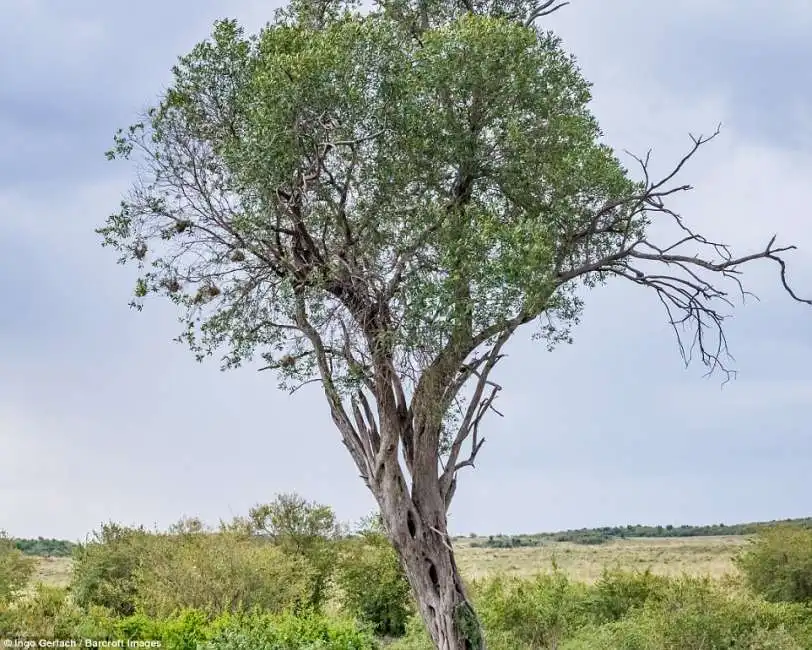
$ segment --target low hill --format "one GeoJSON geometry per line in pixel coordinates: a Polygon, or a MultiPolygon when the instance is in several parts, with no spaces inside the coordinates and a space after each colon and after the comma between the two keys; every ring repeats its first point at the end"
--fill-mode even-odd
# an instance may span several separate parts
{"type": "Polygon", "coordinates": [[[505,548],[537,546],[550,542],[568,542],[587,545],[601,544],[615,539],[636,538],[668,538],[753,535],[763,528],[783,524],[788,524],[812,528],[812,517],[761,522],[756,522],[728,525],[722,523],[713,525],[695,526],[684,525],[676,526],[670,525],[660,526],[633,525],[571,530],[545,533],[514,535],[469,536],[471,546],[476,547],[505,548]]]}

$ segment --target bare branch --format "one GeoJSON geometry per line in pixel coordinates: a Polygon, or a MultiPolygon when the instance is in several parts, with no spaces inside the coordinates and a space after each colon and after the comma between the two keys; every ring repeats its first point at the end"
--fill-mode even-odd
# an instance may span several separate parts
{"type": "Polygon", "coordinates": [[[343,442],[350,452],[362,474],[370,479],[375,476],[371,464],[371,458],[367,456],[365,447],[358,432],[353,426],[343,406],[341,398],[333,379],[329,366],[324,344],[321,336],[309,321],[307,314],[303,287],[295,287],[295,296],[296,322],[301,330],[309,340],[313,348],[320,374],[323,388],[330,408],[332,417],[342,436],[343,442]]]}
{"type": "Polygon", "coordinates": [[[310,384],[315,383],[320,383],[322,380],[318,377],[308,380],[303,382],[297,385],[290,389],[289,394],[293,394],[303,387],[310,384]]]}
{"type": "Polygon", "coordinates": [[[440,487],[446,501],[450,502],[449,492],[457,470],[465,466],[473,466],[475,458],[485,440],[478,440],[478,427],[481,420],[494,401],[501,387],[489,380],[489,375],[499,360],[504,356],[499,353],[514,331],[510,329],[504,331],[484,358],[484,365],[481,371],[472,366],[465,367],[460,373],[468,376],[472,374],[478,377],[468,408],[452,443],[448,457],[445,464],[445,468],[440,478],[440,487]],[[472,450],[468,460],[461,464],[457,462],[463,443],[473,433],[472,444],[472,450]],[[483,392],[489,384],[492,389],[490,395],[483,399],[483,392]]]}
{"type": "Polygon", "coordinates": [[[688,185],[667,186],[699,149],[720,133],[718,127],[711,136],[691,136],[692,147],[662,179],[651,182],[649,171],[650,152],[643,158],[635,157],[642,169],[645,185],[643,193],[605,205],[595,212],[584,229],[572,234],[558,256],[557,279],[559,287],[575,279],[615,275],[654,291],[664,308],[676,335],[679,349],[685,364],[689,363],[695,350],[710,374],[719,369],[729,378],[736,374],[726,366],[725,359],[731,359],[723,326],[726,316],[720,309],[733,306],[729,291],[715,282],[714,278],[731,283],[742,299],[757,296],[745,290],[739,277],[743,265],[763,258],[778,264],[783,288],[795,301],[812,305],[812,300],[802,298],[790,287],[786,275],[786,263],[780,254],[794,250],[795,246],[775,246],[776,236],[772,237],[762,251],[735,257],[727,245],[709,240],[686,225],[681,215],[664,205],[664,197],[691,189],[688,185]],[[684,236],[664,246],[653,242],[641,226],[657,218],[657,224],[670,221],[684,236]],[[614,247],[606,246],[600,255],[592,255],[588,243],[598,234],[618,237],[614,247]],[[670,272],[652,271],[653,267],[670,269],[670,272]]]}
{"type": "Polygon", "coordinates": [[[556,3],[559,0],[547,0],[541,4],[534,7],[528,14],[524,23],[525,27],[530,27],[537,18],[547,16],[569,4],[569,1],[564,1],[556,3]]]}

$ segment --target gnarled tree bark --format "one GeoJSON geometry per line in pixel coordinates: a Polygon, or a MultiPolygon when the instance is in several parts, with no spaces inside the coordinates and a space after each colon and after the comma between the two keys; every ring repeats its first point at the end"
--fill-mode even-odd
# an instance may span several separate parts
{"type": "MultiPolygon", "coordinates": [[[[447,528],[447,510],[454,493],[456,469],[470,464],[481,444],[474,439],[470,458],[457,462],[462,441],[483,415],[482,405],[489,405],[492,397],[480,402],[475,416],[465,421],[456,442],[442,472],[438,466],[437,446],[425,443],[439,439],[440,431],[437,415],[444,413],[444,405],[420,400],[420,390],[408,407],[399,377],[391,372],[392,364],[385,351],[378,346],[375,379],[366,383],[366,389],[372,393],[378,408],[374,415],[362,388],[351,401],[353,416],[352,422],[328,375],[323,385],[331,407],[332,416],[366,484],[376,498],[387,535],[399,557],[429,635],[438,650],[485,650],[484,636],[458,569],[447,528]],[[422,423],[419,430],[414,423],[422,423]]],[[[479,378],[480,385],[487,381],[487,366],[479,378]]],[[[499,353],[495,347],[490,354],[499,353]]]]}
{"type": "Polygon", "coordinates": [[[372,489],[379,505],[389,538],[398,553],[428,632],[437,650],[485,650],[485,644],[481,628],[468,597],[457,566],[447,529],[446,505],[437,480],[417,481],[411,493],[407,490],[399,464],[385,464],[372,489]]]}

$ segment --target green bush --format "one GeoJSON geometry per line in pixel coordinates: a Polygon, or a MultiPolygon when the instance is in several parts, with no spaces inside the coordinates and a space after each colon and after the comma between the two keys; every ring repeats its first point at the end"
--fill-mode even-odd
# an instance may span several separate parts
{"type": "MultiPolygon", "coordinates": [[[[664,646],[662,638],[654,620],[640,616],[633,621],[620,621],[598,626],[587,626],[578,631],[573,637],[564,641],[560,648],[564,650],[671,650],[664,646]]],[[[680,648],[680,650],[689,650],[688,648],[680,648]]],[[[690,648],[690,650],[699,650],[698,648],[690,648]]]]}
{"type": "Polygon", "coordinates": [[[215,614],[257,607],[274,612],[292,608],[320,610],[325,603],[338,554],[336,549],[339,527],[331,508],[308,502],[295,495],[281,495],[273,503],[253,507],[249,516],[221,526],[218,532],[208,531],[198,519],[183,519],[164,535],[108,523],[75,549],[71,588],[76,603],[82,607],[98,606],[109,609],[118,616],[129,616],[138,611],[154,616],[166,616],[181,609],[196,608],[215,614]]]}
{"type": "Polygon", "coordinates": [[[285,552],[305,559],[310,568],[310,594],[305,604],[311,608],[320,609],[326,600],[328,587],[335,567],[336,553],[332,543],[340,537],[341,528],[331,507],[307,500],[294,493],[277,495],[275,499],[269,503],[257,505],[250,509],[248,519],[235,522],[246,524],[252,532],[270,539],[285,552]]]}
{"type": "Polygon", "coordinates": [[[292,494],[280,494],[270,503],[257,505],[249,510],[249,521],[255,532],[269,536],[280,544],[291,546],[296,551],[305,552],[308,546],[320,541],[333,539],[339,535],[339,526],[332,508],[328,506],[309,501],[294,493],[292,494]]]}
{"type": "MultiPolygon", "coordinates": [[[[377,650],[374,633],[387,608],[364,610],[365,597],[374,604],[389,593],[376,584],[389,569],[397,576],[391,555],[375,556],[391,548],[373,534],[346,541],[337,574],[343,595],[356,588],[358,611],[370,621],[366,625],[351,618],[331,617],[303,608],[276,614],[245,605],[223,612],[226,595],[247,584],[254,597],[273,585],[297,580],[275,566],[273,578],[260,569],[263,583],[248,583],[244,574],[274,558],[283,563],[302,559],[249,535],[226,535],[189,531],[173,536],[153,536],[144,561],[168,568],[166,575],[178,582],[154,582],[156,592],[173,588],[176,595],[151,611],[138,598],[147,598],[154,607],[158,597],[148,591],[136,593],[139,613],[123,617],[98,606],[82,607],[73,602],[67,590],[39,585],[32,594],[0,607],[0,632],[7,636],[145,640],[160,640],[164,649],[175,650],[377,650]],[[209,577],[205,581],[191,571],[197,562],[207,562],[201,572],[209,577]],[[182,608],[183,600],[198,600],[198,609],[182,608]],[[354,559],[362,560],[356,573],[349,571],[354,559]],[[363,596],[366,580],[372,588],[363,596]],[[260,556],[250,555],[259,548],[260,556]]],[[[812,604],[772,603],[732,585],[694,577],[667,578],[650,574],[607,571],[596,584],[588,586],[570,581],[558,570],[529,579],[497,577],[474,584],[470,590],[476,608],[481,617],[490,650],[812,650],[812,604]]],[[[419,617],[413,616],[405,624],[405,635],[388,646],[386,650],[433,650],[419,617]]],[[[306,580],[290,594],[308,591],[306,580]]],[[[134,572],[141,587],[143,566],[134,572]]]]}
{"type": "MultiPolygon", "coordinates": [[[[482,618],[489,650],[752,650],[812,650],[812,607],[786,603],[774,604],[728,588],[711,580],[690,577],[668,578],[645,573],[608,572],[593,586],[574,584],[557,572],[529,579],[500,577],[483,581],[475,587],[475,605],[482,618]]],[[[406,635],[387,650],[433,650],[420,619],[414,617],[408,622],[406,635]]]]}
{"type": "Polygon", "coordinates": [[[25,557],[21,551],[16,548],[12,540],[8,538],[4,532],[0,530],[0,605],[4,605],[14,599],[27,585],[35,569],[35,561],[31,558],[25,557]]]}
{"type": "Polygon", "coordinates": [[[174,650],[197,650],[198,645],[209,638],[212,624],[207,613],[196,611],[183,611],[172,617],[161,619],[150,618],[141,614],[119,617],[104,608],[92,607],[86,611],[71,603],[64,590],[53,587],[40,587],[32,598],[21,601],[13,608],[6,610],[6,619],[0,618],[0,631],[11,637],[63,638],[105,640],[161,640],[162,647],[174,650]]]}
{"type": "Polygon", "coordinates": [[[76,547],[74,551],[71,584],[72,597],[82,607],[99,606],[107,608],[121,616],[126,616],[134,613],[136,592],[137,588],[135,574],[139,567],[144,564],[150,541],[150,534],[142,528],[130,528],[111,523],[102,525],[101,530],[92,532],[92,539],[76,547]]]}
{"type": "Polygon", "coordinates": [[[812,529],[796,526],[776,526],[759,532],[751,547],[744,551],[735,558],[735,563],[744,576],[747,585],[770,602],[812,602],[812,529]]]}
{"type": "Polygon", "coordinates": [[[590,650],[597,648],[608,650],[718,650],[732,648],[739,650],[801,650],[810,647],[802,625],[809,612],[799,608],[776,606],[748,596],[730,593],[710,580],[690,577],[669,580],[667,588],[657,591],[657,597],[647,599],[642,607],[631,609],[626,616],[616,621],[602,625],[585,626],[563,644],[561,650],[590,650]]]}
{"type": "Polygon", "coordinates": [[[632,610],[642,607],[651,599],[660,599],[670,583],[669,579],[652,573],[648,569],[644,572],[630,572],[618,570],[605,570],[600,579],[590,588],[589,607],[596,623],[601,624],[607,622],[617,621],[626,616],[632,610]]]}
{"type": "Polygon", "coordinates": [[[215,632],[216,618],[213,622],[208,613],[195,610],[183,610],[170,617],[160,618],[151,618],[142,614],[131,616],[116,622],[114,632],[116,639],[135,640],[156,640],[161,642],[161,647],[171,650],[198,650],[215,632]]]}
{"type": "Polygon", "coordinates": [[[97,607],[85,612],[69,602],[63,589],[42,588],[38,594],[7,611],[9,619],[0,612],[0,632],[10,637],[69,638],[83,638],[99,640],[159,641],[163,650],[377,650],[378,646],[373,634],[350,619],[323,616],[312,612],[297,616],[289,613],[278,615],[262,612],[232,614],[228,613],[212,618],[209,613],[197,610],[184,610],[172,616],[155,618],[140,614],[117,618],[107,611],[97,607]]]}
{"type": "Polygon", "coordinates": [[[405,635],[387,646],[386,650],[435,650],[434,646],[419,615],[413,615],[407,622],[405,631],[405,635]]]}
{"type": "Polygon", "coordinates": [[[360,627],[352,620],[325,616],[315,613],[298,616],[289,614],[273,615],[266,613],[255,612],[248,614],[231,615],[214,622],[208,642],[200,646],[200,650],[377,650],[378,644],[371,632],[360,627]]]}
{"type": "Polygon", "coordinates": [[[475,605],[486,631],[490,648],[512,650],[523,647],[538,648],[556,647],[563,640],[588,622],[588,587],[571,581],[557,569],[551,574],[541,574],[529,579],[497,577],[475,586],[475,605]]]}
{"type": "Polygon", "coordinates": [[[237,533],[190,532],[172,535],[153,535],[145,562],[135,572],[136,592],[134,598],[137,611],[152,616],[167,616],[180,609],[201,609],[214,615],[258,607],[274,613],[294,607],[306,607],[311,605],[315,571],[304,557],[287,553],[264,540],[237,533]]]}
{"type": "Polygon", "coordinates": [[[320,607],[325,596],[323,586],[326,560],[314,552],[308,555],[285,549],[247,531],[229,530],[210,532],[193,520],[184,520],[172,527],[170,533],[162,534],[107,524],[87,543],[76,548],[71,588],[75,602],[82,607],[98,606],[107,608],[122,618],[140,612],[151,616],[164,617],[185,609],[200,609],[215,615],[223,612],[260,607],[273,613],[296,607],[305,608],[320,607]]]}
{"type": "Polygon", "coordinates": [[[366,531],[359,538],[346,541],[338,566],[335,579],[340,592],[340,600],[343,610],[348,614],[372,626],[377,635],[400,636],[405,633],[406,624],[414,610],[409,585],[395,551],[384,535],[378,532],[366,531]]]}
{"type": "Polygon", "coordinates": [[[112,631],[112,619],[108,611],[100,608],[91,608],[87,611],[83,610],[70,600],[67,589],[63,588],[38,584],[32,594],[18,600],[5,610],[5,614],[0,616],[0,631],[8,635],[45,638],[91,637],[102,636],[112,631]]]}

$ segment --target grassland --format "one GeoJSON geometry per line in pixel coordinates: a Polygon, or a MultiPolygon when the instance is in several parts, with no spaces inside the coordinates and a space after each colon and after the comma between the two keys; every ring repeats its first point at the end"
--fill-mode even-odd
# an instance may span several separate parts
{"type": "Polygon", "coordinates": [[[458,562],[462,573],[469,579],[475,579],[498,573],[526,576],[551,569],[553,562],[572,578],[579,581],[592,582],[597,579],[605,568],[618,568],[630,570],[645,570],[664,575],[692,574],[719,577],[736,572],[731,557],[747,542],[748,536],[726,536],[678,538],[631,538],[613,541],[598,545],[582,545],[565,542],[549,542],[539,546],[498,549],[473,547],[472,540],[456,542],[458,562]]]}
{"type": "Polygon", "coordinates": [[[65,586],[69,583],[71,574],[71,558],[67,557],[37,557],[36,571],[32,577],[32,584],[41,583],[54,586],[65,586]]]}
{"type": "MultiPolygon", "coordinates": [[[[645,570],[664,575],[692,574],[719,577],[736,572],[730,559],[741,546],[747,543],[748,537],[740,535],[669,538],[631,538],[613,541],[598,545],[582,545],[565,542],[547,542],[539,546],[500,549],[473,547],[474,538],[455,541],[459,566],[465,577],[472,580],[498,573],[526,576],[551,569],[553,561],[572,578],[580,581],[591,582],[599,577],[604,568],[615,568],[645,570]]],[[[53,558],[38,558],[38,566],[33,581],[53,585],[64,586],[70,581],[71,558],[53,558]]]]}

